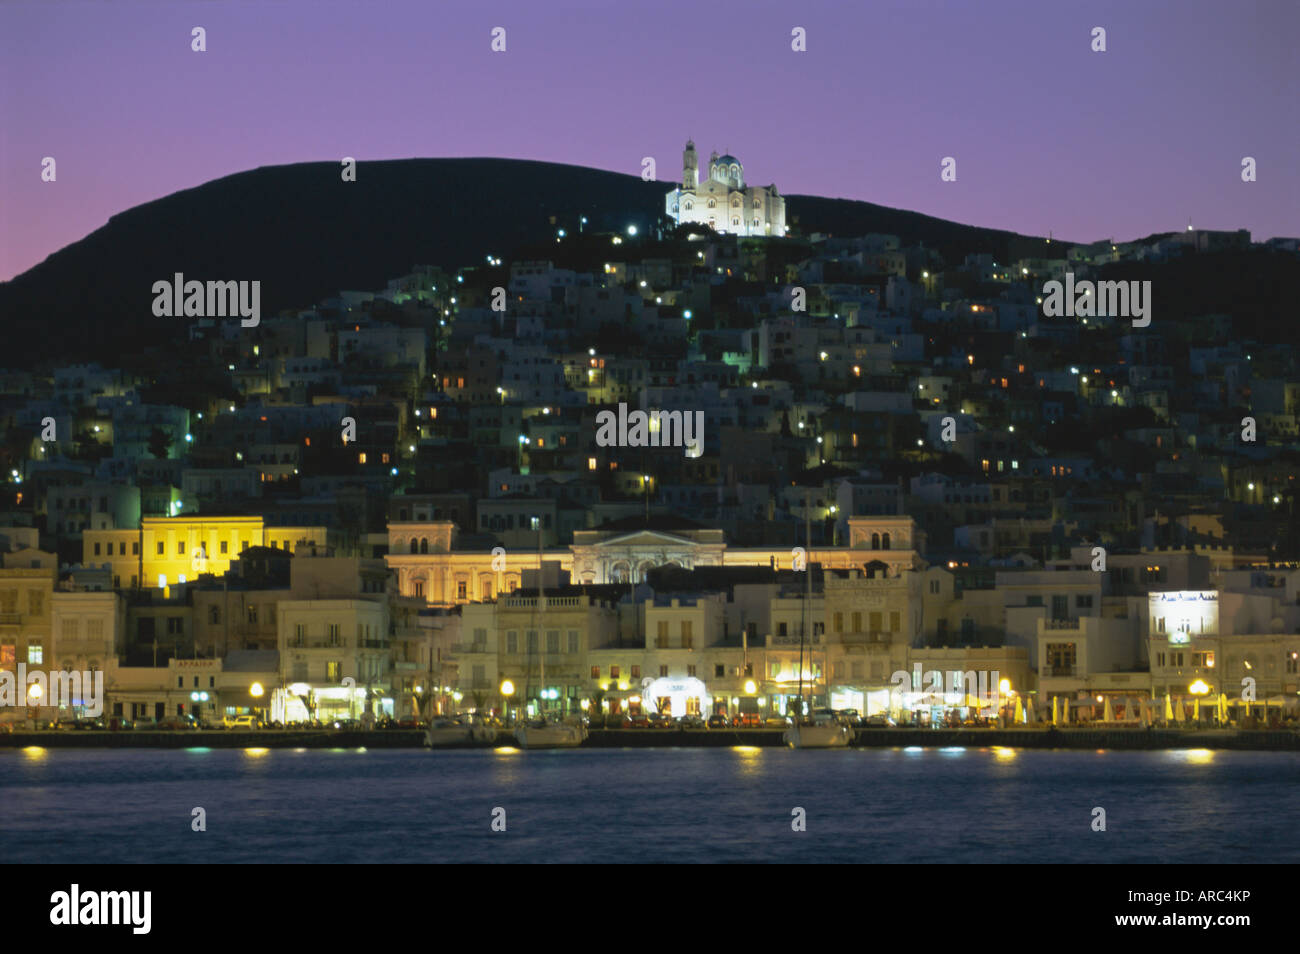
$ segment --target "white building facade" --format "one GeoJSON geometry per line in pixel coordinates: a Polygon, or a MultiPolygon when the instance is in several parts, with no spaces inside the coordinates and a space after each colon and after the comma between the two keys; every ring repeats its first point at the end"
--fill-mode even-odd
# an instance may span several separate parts
{"type": "Polygon", "coordinates": [[[700,181],[699,159],[693,142],[688,141],[684,150],[682,183],[666,195],[666,212],[677,224],[696,223],[708,225],[717,232],[747,236],[783,236],[786,231],[784,198],[780,196],[775,186],[755,187],[745,185],[743,166],[734,156],[714,153],[710,156],[707,179],[700,181]]]}

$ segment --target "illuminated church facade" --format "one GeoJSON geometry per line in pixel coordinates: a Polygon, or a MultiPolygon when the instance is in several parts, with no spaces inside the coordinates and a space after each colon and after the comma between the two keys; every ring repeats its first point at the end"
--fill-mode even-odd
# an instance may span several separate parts
{"type": "Polygon", "coordinates": [[[698,154],[692,141],[688,141],[683,154],[683,170],[681,184],[666,195],[666,213],[678,224],[698,223],[708,225],[717,232],[747,236],[783,236],[786,231],[784,199],[773,185],[763,187],[745,186],[743,165],[730,154],[720,156],[715,152],[710,156],[706,178],[701,183],[698,154]]]}

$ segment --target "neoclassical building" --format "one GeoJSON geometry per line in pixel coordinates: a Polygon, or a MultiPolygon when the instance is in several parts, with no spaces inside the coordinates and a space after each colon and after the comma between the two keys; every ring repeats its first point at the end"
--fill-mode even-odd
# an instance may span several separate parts
{"type": "Polygon", "coordinates": [[[714,153],[710,157],[707,178],[701,183],[698,156],[693,142],[688,140],[683,155],[683,171],[681,184],[666,195],[666,211],[678,224],[689,223],[707,224],[717,232],[747,236],[782,236],[786,232],[784,199],[773,184],[765,187],[746,186],[742,164],[733,156],[714,153]]]}
{"type": "MultiPolygon", "coordinates": [[[[547,550],[540,558],[548,563],[558,563],[573,584],[604,584],[645,581],[647,571],[658,566],[678,566],[686,570],[706,566],[760,566],[789,570],[802,560],[836,570],[865,570],[882,578],[899,577],[904,571],[923,569],[924,535],[907,516],[863,516],[848,518],[850,544],[846,547],[814,547],[805,554],[797,547],[732,548],[727,545],[721,530],[700,527],[682,519],[654,518],[649,526],[637,518],[610,523],[596,529],[576,532],[571,546],[547,550]]],[[[456,527],[453,522],[390,522],[388,564],[396,573],[401,594],[425,599],[431,606],[448,606],[492,600],[498,593],[509,593],[521,586],[523,571],[538,569],[539,557],[537,550],[458,550],[455,545],[456,527]]]]}

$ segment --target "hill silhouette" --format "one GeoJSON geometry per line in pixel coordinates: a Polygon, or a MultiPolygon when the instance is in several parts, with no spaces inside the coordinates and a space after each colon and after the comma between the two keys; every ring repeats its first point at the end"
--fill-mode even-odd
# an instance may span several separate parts
{"type": "MultiPolygon", "coordinates": [[[[455,268],[553,239],[556,227],[575,228],[581,215],[592,232],[654,227],[671,183],[642,181],[639,177],[575,166],[520,160],[477,158],[359,162],[356,182],[341,182],[339,163],[324,162],[260,168],[225,177],[133,208],[112,217],[106,225],[0,286],[0,321],[6,343],[2,364],[32,366],[96,359],[103,361],[185,335],[189,321],[153,316],[151,284],[179,272],[198,280],[261,280],[263,317],[290,308],[306,308],[342,289],[374,290],[419,263],[455,268]]],[[[803,233],[849,235],[882,232],[898,234],[905,244],[921,241],[953,260],[975,250],[1009,258],[1041,247],[1042,241],[858,201],[787,195],[787,214],[803,233]]]]}

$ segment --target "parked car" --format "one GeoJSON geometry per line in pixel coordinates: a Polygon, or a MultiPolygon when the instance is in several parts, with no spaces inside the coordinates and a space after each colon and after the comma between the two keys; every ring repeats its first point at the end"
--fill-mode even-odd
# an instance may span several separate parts
{"type": "Polygon", "coordinates": [[[112,715],[107,717],[106,721],[108,729],[113,731],[133,729],[135,724],[132,720],[122,715],[112,715]]]}
{"type": "Polygon", "coordinates": [[[726,714],[716,713],[707,718],[707,728],[712,729],[724,729],[730,727],[731,723],[726,714]]]}
{"type": "Polygon", "coordinates": [[[761,728],[763,725],[763,717],[756,713],[737,713],[732,720],[732,726],[736,728],[761,728]]]}
{"type": "Polygon", "coordinates": [[[356,719],[337,719],[328,725],[335,730],[358,731],[364,728],[361,721],[356,719]]]}
{"type": "Polygon", "coordinates": [[[408,716],[398,719],[391,723],[391,727],[399,729],[421,729],[428,727],[422,720],[412,716],[408,716]]]}
{"type": "Polygon", "coordinates": [[[222,723],[225,728],[240,730],[255,730],[261,727],[260,721],[256,716],[249,714],[245,714],[225,718],[222,723]]]}
{"type": "Polygon", "coordinates": [[[897,725],[892,718],[885,714],[878,714],[869,716],[862,720],[861,724],[868,727],[891,727],[897,725]]]}
{"type": "Polygon", "coordinates": [[[677,723],[681,729],[705,729],[705,720],[700,715],[686,715],[679,718],[677,723]]]}
{"type": "Polygon", "coordinates": [[[196,720],[191,715],[175,715],[158,720],[153,727],[159,730],[171,731],[198,730],[199,726],[196,720]]]}
{"type": "Polygon", "coordinates": [[[622,727],[626,729],[633,728],[648,728],[650,724],[649,718],[644,715],[628,715],[623,718],[622,727]]]}
{"type": "Polygon", "coordinates": [[[784,729],[791,725],[793,720],[789,716],[772,715],[768,715],[764,721],[765,728],[779,728],[784,729]]]}
{"type": "Polygon", "coordinates": [[[829,708],[820,707],[812,710],[811,715],[814,724],[821,726],[835,724],[839,722],[839,718],[836,712],[829,708]]]}
{"type": "Polygon", "coordinates": [[[672,729],[677,728],[675,720],[669,715],[665,713],[653,713],[648,718],[648,727],[658,729],[672,729]]]}

